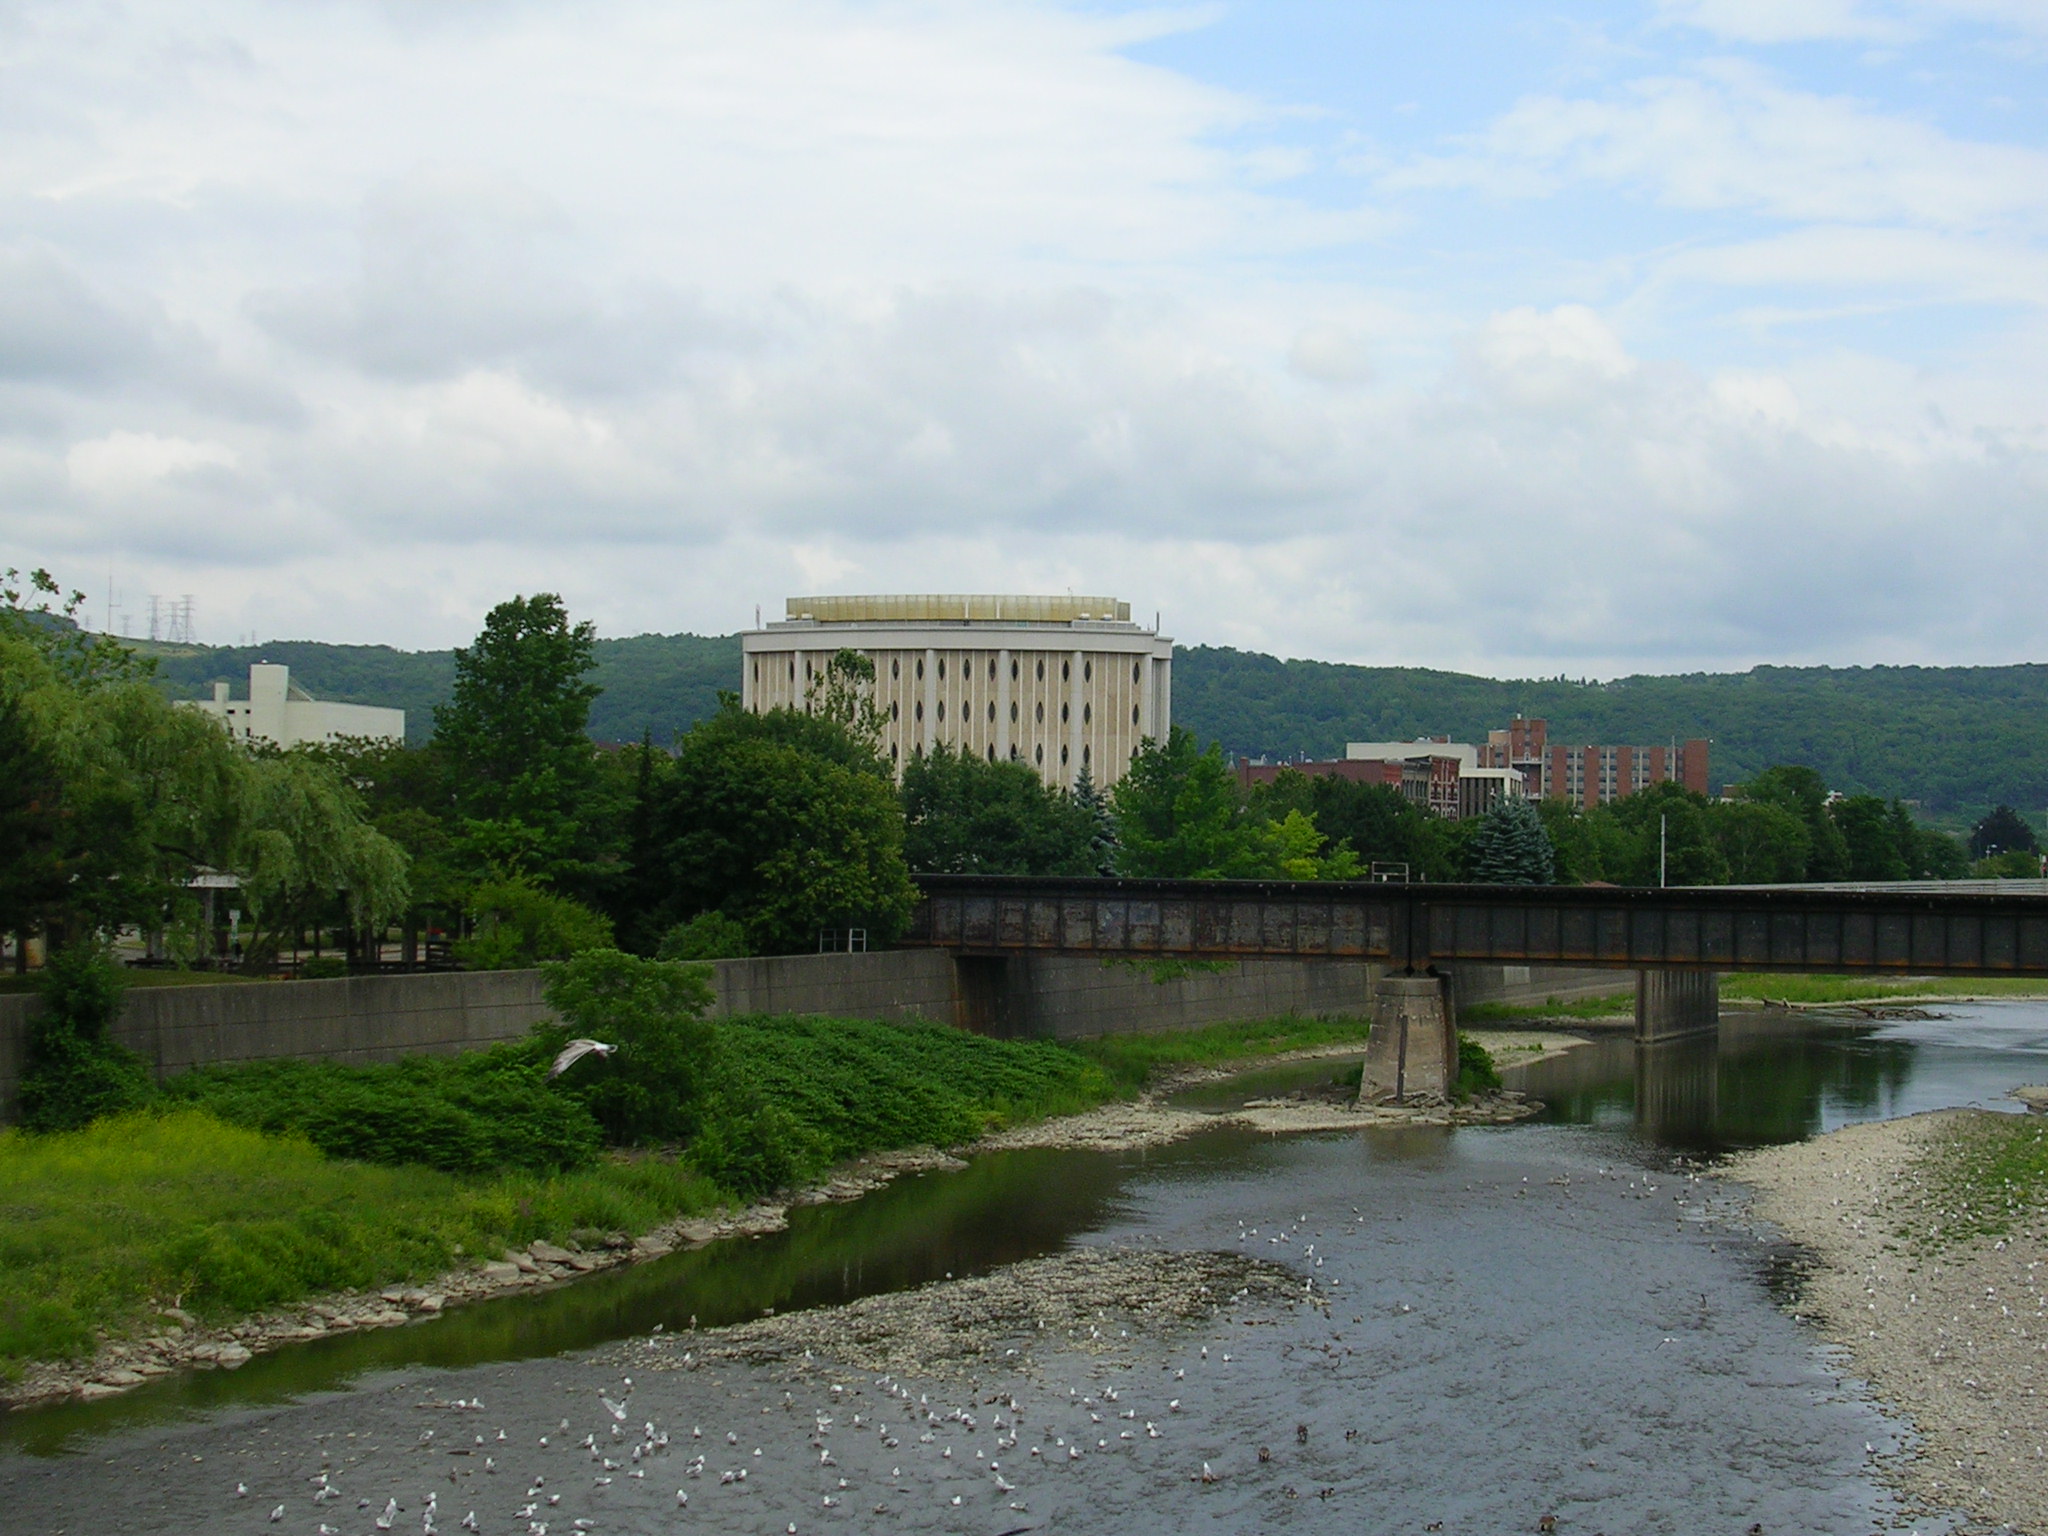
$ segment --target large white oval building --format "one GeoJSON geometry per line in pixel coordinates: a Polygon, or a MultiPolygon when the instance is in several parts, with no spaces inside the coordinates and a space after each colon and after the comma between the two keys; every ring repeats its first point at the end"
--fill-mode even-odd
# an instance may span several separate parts
{"type": "Polygon", "coordinates": [[[784,619],[743,633],[743,703],[752,710],[805,706],[831,658],[843,648],[862,652],[876,666],[875,701],[883,723],[882,749],[900,773],[908,758],[942,743],[986,758],[1030,763],[1047,783],[1071,787],[1085,765],[1099,788],[1119,781],[1143,740],[1164,737],[1171,723],[1171,638],[1131,622],[1129,605],[1114,598],[976,595],[791,597],[784,619]]]}

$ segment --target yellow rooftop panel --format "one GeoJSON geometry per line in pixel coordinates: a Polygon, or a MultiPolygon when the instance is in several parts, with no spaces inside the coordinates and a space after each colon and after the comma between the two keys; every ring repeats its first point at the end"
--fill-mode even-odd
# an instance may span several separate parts
{"type": "Polygon", "coordinates": [[[786,617],[791,620],[809,619],[826,623],[910,621],[994,621],[1064,623],[1079,619],[1130,621],[1130,604],[1105,596],[1069,596],[916,594],[881,596],[817,596],[786,599],[786,617]]]}

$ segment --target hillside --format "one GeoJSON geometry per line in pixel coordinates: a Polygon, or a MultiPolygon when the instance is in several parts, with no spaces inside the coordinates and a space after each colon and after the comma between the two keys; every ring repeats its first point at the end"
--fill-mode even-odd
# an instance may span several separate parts
{"type": "MultiPolygon", "coordinates": [[[[1928,815],[1946,821],[2001,800],[2037,814],[2048,800],[2048,665],[1965,668],[1757,668],[1745,673],[1637,677],[1595,684],[1553,680],[1504,681],[1417,668],[1378,668],[1297,660],[1198,645],[1176,653],[1174,719],[1234,754],[1280,756],[1337,754],[1345,741],[1441,734],[1471,741],[1520,711],[1549,719],[1553,741],[1655,743],[1703,735],[1711,739],[1715,788],[1777,763],[1809,764],[1838,788],[1917,800],[1928,815]]],[[[320,698],[403,707],[414,741],[431,734],[432,705],[445,697],[453,676],[453,653],[284,641],[254,647],[154,648],[169,692],[202,697],[216,678],[243,684],[251,660],[287,662],[296,681],[320,698]]],[[[596,681],[606,689],[592,710],[592,734],[602,740],[636,741],[646,730],[663,743],[714,708],[718,690],[739,685],[737,636],[644,635],[598,642],[596,681]]]]}

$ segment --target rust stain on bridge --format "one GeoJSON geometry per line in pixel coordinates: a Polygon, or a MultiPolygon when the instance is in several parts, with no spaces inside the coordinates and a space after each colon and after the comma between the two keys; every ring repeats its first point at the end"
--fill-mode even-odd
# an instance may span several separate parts
{"type": "Polygon", "coordinates": [[[1775,889],[1542,887],[925,876],[907,944],[992,956],[1035,952],[1161,958],[1331,957],[1420,969],[1433,962],[1482,962],[1628,969],[1697,968],[1749,971],[1882,971],[1932,975],[2048,977],[2048,898],[1997,894],[1775,889]]]}

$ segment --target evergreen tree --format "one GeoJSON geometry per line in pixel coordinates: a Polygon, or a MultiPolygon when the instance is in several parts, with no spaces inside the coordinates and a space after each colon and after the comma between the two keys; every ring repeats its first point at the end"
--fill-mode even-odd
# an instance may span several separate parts
{"type": "Polygon", "coordinates": [[[1522,798],[1504,798],[1480,820],[1469,853],[1470,878],[1481,883],[1538,885],[1553,883],[1554,850],[1543,822],[1535,807],[1522,798]]]}
{"type": "Polygon", "coordinates": [[[1100,876],[1111,876],[1116,873],[1119,847],[1115,820],[1107,797],[1095,786],[1089,764],[1084,761],[1071,793],[1072,802],[1086,820],[1089,830],[1088,864],[1090,873],[1100,876]]]}
{"type": "Polygon", "coordinates": [[[2012,852],[2039,853],[2040,846],[2037,836],[2025,820],[2010,805],[2000,804],[1974,825],[1970,837],[1970,853],[1974,860],[2012,852]]]}

